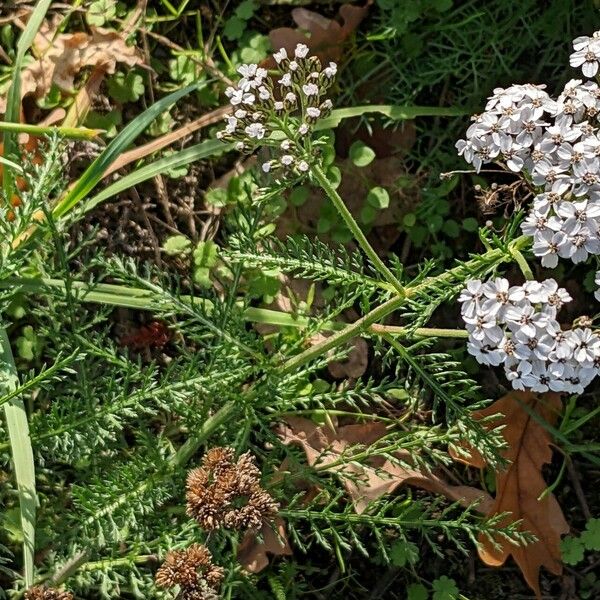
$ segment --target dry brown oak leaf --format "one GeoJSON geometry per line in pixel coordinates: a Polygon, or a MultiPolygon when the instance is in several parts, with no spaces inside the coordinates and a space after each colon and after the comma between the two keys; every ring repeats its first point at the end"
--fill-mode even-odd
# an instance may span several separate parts
{"type": "Polygon", "coordinates": [[[311,49],[311,54],[316,54],[323,62],[338,61],[342,57],[343,45],[347,39],[356,29],[367,13],[372,0],[369,0],[365,5],[359,6],[343,4],[339,9],[336,19],[329,19],[315,12],[302,8],[295,8],[291,12],[294,22],[298,25],[298,29],[284,27],[275,29],[268,34],[272,47],[276,49],[284,48],[291,56],[298,42],[305,44],[311,49]]]}
{"type": "MultiPolygon", "coordinates": [[[[569,527],[554,494],[544,494],[548,486],[542,476],[542,466],[552,460],[551,437],[547,429],[531,413],[539,415],[539,419],[553,425],[557,419],[562,407],[560,396],[555,393],[536,394],[531,392],[514,391],[504,396],[485,409],[474,413],[475,418],[484,418],[499,414],[504,416],[493,425],[503,425],[502,433],[507,443],[507,448],[502,455],[510,462],[505,470],[496,472],[496,497],[489,514],[510,513],[511,517],[507,522],[522,519],[522,530],[533,533],[539,541],[523,546],[517,546],[500,537],[496,539],[498,549],[485,536],[480,538],[479,556],[484,563],[491,566],[501,566],[511,554],[528,584],[540,599],[539,570],[543,566],[556,576],[562,573],[560,546],[561,535],[568,533],[569,527]]],[[[476,451],[470,450],[471,456],[467,459],[453,455],[455,459],[479,468],[485,467],[485,462],[476,451]]]]}
{"type": "Polygon", "coordinates": [[[267,567],[269,563],[268,554],[276,555],[291,555],[292,551],[287,539],[286,532],[285,523],[280,517],[276,517],[273,523],[265,523],[262,527],[260,534],[262,540],[260,540],[256,532],[251,531],[247,531],[238,549],[237,559],[245,570],[252,573],[257,573],[267,567]]]}
{"type": "MultiPolygon", "coordinates": [[[[24,68],[21,74],[21,97],[31,94],[38,98],[42,98],[50,91],[52,84],[56,84],[63,91],[74,92],[75,78],[85,67],[100,67],[108,74],[114,73],[118,63],[133,67],[143,63],[142,54],[133,46],[129,46],[119,32],[100,28],[91,28],[91,34],[80,32],[65,34],[56,34],[56,24],[45,21],[34,39],[32,49],[35,59],[24,68]]],[[[0,113],[4,113],[6,108],[6,97],[0,97],[0,113]]]]}
{"type": "Polygon", "coordinates": [[[300,446],[304,451],[309,465],[338,475],[351,498],[356,512],[362,514],[371,502],[393,491],[403,484],[409,484],[432,492],[441,494],[466,506],[478,502],[477,509],[482,512],[490,511],[492,500],[486,493],[474,487],[449,484],[433,473],[411,466],[413,460],[408,452],[396,453],[396,457],[403,463],[393,462],[381,456],[370,458],[367,464],[346,460],[355,453],[349,450],[354,446],[367,447],[385,436],[388,430],[383,423],[356,424],[343,426],[333,430],[327,426],[319,426],[309,420],[297,417],[287,417],[278,431],[278,435],[284,444],[292,444],[300,446]]]}

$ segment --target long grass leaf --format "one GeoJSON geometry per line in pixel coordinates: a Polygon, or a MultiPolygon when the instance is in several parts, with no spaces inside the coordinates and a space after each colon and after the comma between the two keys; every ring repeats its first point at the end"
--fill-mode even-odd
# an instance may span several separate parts
{"type": "MultiPolygon", "coordinates": [[[[168,170],[184,166],[198,160],[213,156],[231,149],[233,145],[227,145],[217,140],[206,140],[206,141],[153,162],[142,167],[120,179],[86,202],[85,207],[86,212],[92,209],[102,202],[136,185],[168,170]]],[[[465,114],[464,110],[454,108],[415,106],[373,105],[345,108],[334,110],[329,117],[318,122],[315,129],[321,130],[337,126],[342,120],[362,115],[368,113],[380,113],[394,120],[412,119],[418,116],[452,116],[465,114]]]]}
{"type": "Polygon", "coordinates": [[[89,211],[102,202],[142,182],[154,177],[171,169],[175,169],[205,158],[219,154],[229,149],[227,145],[218,140],[207,140],[200,143],[143,166],[118,180],[87,201],[84,206],[84,212],[89,211]]]}
{"type": "Polygon", "coordinates": [[[53,211],[54,218],[59,218],[74,208],[98,183],[106,170],[145,129],[169,107],[184,96],[197,89],[197,84],[193,84],[175,92],[159,100],[129,123],[112,141],[98,157],[94,160],[77,181],[57,204],[53,211]]]}
{"type": "MultiPolygon", "coordinates": [[[[13,71],[11,83],[7,96],[7,104],[4,119],[8,122],[20,122],[21,102],[21,72],[25,55],[31,46],[52,0],[40,0],[30,16],[26,27],[19,39],[15,58],[13,64],[13,71]]],[[[18,159],[17,137],[15,132],[5,132],[3,137],[4,147],[4,156],[10,160],[18,159]]],[[[3,185],[6,197],[12,198],[15,188],[15,175],[9,167],[3,173],[3,185]]]]}
{"type": "MultiPolygon", "coordinates": [[[[37,501],[35,482],[35,469],[26,411],[22,398],[13,398],[4,405],[4,409],[10,444],[13,464],[19,499],[20,515],[23,537],[24,573],[25,584],[28,588],[33,585],[35,536],[35,524],[37,501]]],[[[17,371],[12,353],[8,336],[4,327],[0,326],[0,386],[4,395],[17,389],[19,385],[17,371]]]]}

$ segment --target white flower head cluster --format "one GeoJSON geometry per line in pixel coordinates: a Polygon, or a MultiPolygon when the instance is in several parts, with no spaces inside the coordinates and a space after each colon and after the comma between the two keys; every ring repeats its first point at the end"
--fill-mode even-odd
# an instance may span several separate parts
{"type": "MultiPolygon", "coordinates": [[[[586,260],[588,256],[600,254],[600,91],[596,81],[570,80],[556,100],[552,99],[544,90],[544,86],[528,84],[495,89],[486,106],[484,113],[475,117],[467,132],[467,137],[456,144],[459,153],[479,171],[484,163],[498,163],[510,171],[523,173],[526,180],[534,189],[535,195],[530,213],[522,225],[523,232],[533,237],[533,253],[540,258],[543,266],[553,268],[557,266],[559,257],[578,263],[586,260]]],[[[578,37],[573,43],[575,51],[570,58],[570,65],[581,68],[585,77],[596,76],[600,59],[600,31],[590,37],[578,37]]]]}
{"type": "Polygon", "coordinates": [[[279,71],[274,76],[265,69],[255,64],[244,64],[237,69],[241,77],[236,86],[228,88],[225,92],[234,109],[233,114],[226,117],[226,127],[216,135],[224,141],[234,142],[237,150],[244,152],[252,152],[259,146],[268,146],[274,149],[276,157],[262,165],[263,172],[280,171],[283,176],[303,174],[309,171],[310,163],[315,157],[310,134],[317,119],[328,116],[332,108],[331,100],[325,98],[337,72],[337,65],[331,61],[324,69],[317,56],[309,56],[309,48],[303,44],[297,44],[293,56],[289,56],[286,50],[282,48],[273,55],[279,71]]]}
{"type": "Polygon", "coordinates": [[[572,300],[565,288],[560,288],[554,278],[543,281],[528,281],[521,286],[512,286],[502,277],[484,283],[479,280],[468,281],[459,298],[462,305],[462,317],[469,333],[468,350],[481,364],[496,366],[503,364],[507,378],[514,389],[541,392],[551,390],[556,392],[579,393],[600,373],[600,336],[588,327],[577,327],[567,330],[562,330],[556,316],[563,305],[572,300]]]}

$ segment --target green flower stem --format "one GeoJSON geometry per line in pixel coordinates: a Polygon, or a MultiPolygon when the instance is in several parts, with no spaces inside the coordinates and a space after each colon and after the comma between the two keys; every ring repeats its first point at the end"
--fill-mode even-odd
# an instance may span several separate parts
{"type": "MultiPolygon", "coordinates": [[[[5,419],[8,431],[12,457],[12,461],[18,492],[20,515],[23,538],[24,573],[25,587],[33,586],[35,538],[35,523],[37,504],[37,498],[35,484],[35,467],[27,416],[22,398],[14,397],[4,405],[5,419]]],[[[0,325],[0,389],[10,394],[19,386],[17,371],[8,336],[4,327],[0,325]]]]}
{"type": "Polygon", "coordinates": [[[533,280],[534,276],[532,271],[527,261],[520,250],[515,247],[510,250],[512,256],[515,260],[524,276],[528,280],[533,280]]]}
{"type": "Polygon", "coordinates": [[[106,130],[78,127],[42,126],[11,122],[0,121],[0,131],[4,132],[25,133],[40,136],[50,135],[55,133],[64,138],[73,139],[78,139],[91,140],[101,135],[106,130]]]}
{"type": "MultiPolygon", "coordinates": [[[[468,338],[469,334],[465,329],[426,328],[416,328],[411,332],[416,337],[454,338],[461,339],[468,338]]],[[[384,334],[404,336],[411,330],[404,327],[390,326],[375,324],[370,327],[370,331],[376,334],[386,335],[384,334]]]]}
{"type": "Polygon", "coordinates": [[[355,239],[376,268],[390,284],[392,284],[400,297],[405,297],[405,288],[387,266],[382,261],[369,242],[342,199],[319,166],[315,165],[311,167],[311,174],[328,196],[352,233],[355,239]]]}
{"type": "Polygon", "coordinates": [[[281,370],[282,374],[287,374],[292,372],[303,365],[315,359],[333,349],[342,345],[366,330],[371,326],[384,318],[402,306],[405,300],[406,296],[398,296],[382,304],[342,330],[335,333],[322,342],[311,347],[303,352],[288,359],[282,366],[281,370]]]}
{"type": "Polygon", "coordinates": [[[80,570],[85,571],[102,570],[122,566],[128,566],[133,564],[137,565],[146,564],[150,562],[156,562],[158,559],[157,555],[152,554],[148,555],[142,555],[128,556],[116,558],[109,558],[96,561],[91,561],[81,566],[80,570]]]}

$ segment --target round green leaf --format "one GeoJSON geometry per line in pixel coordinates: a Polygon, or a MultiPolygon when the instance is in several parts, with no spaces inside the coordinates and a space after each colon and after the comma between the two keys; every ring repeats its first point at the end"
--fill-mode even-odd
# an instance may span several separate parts
{"type": "Polygon", "coordinates": [[[386,189],[380,186],[376,186],[370,190],[368,194],[366,199],[367,203],[375,208],[379,209],[383,209],[388,208],[389,204],[389,195],[386,189]]]}
{"type": "Polygon", "coordinates": [[[302,206],[306,201],[308,197],[309,193],[309,188],[305,186],[297,186],[290,194],[289,199],[290,203],[294,206],[302,206]]]}
{"type": "Polygon", "coordinates": [[[356,141],[351,146],[349,152],[350,158],[355,165],[359,167],[364,167],[370,164],[374,160],[376,156],[374,151],[362,141],[356,141]]]}

